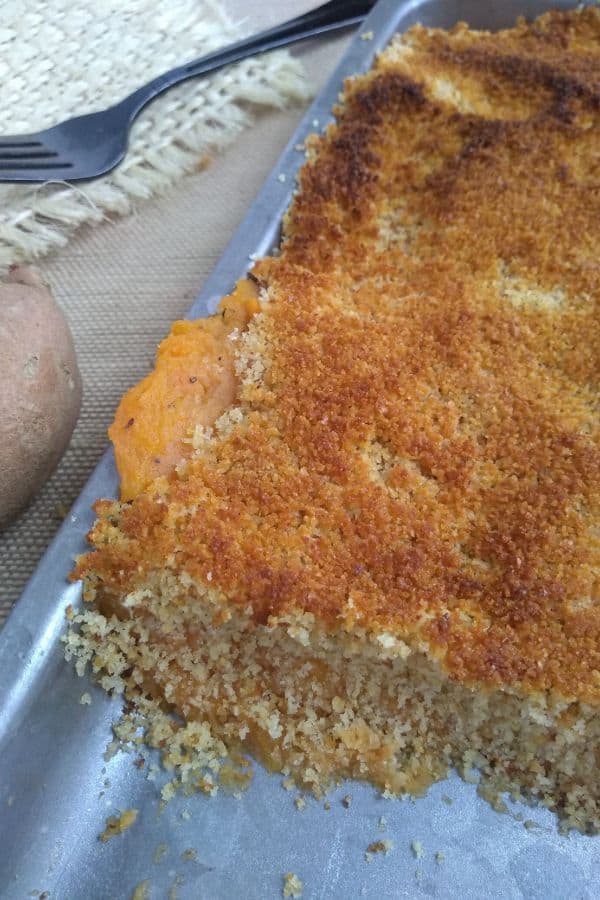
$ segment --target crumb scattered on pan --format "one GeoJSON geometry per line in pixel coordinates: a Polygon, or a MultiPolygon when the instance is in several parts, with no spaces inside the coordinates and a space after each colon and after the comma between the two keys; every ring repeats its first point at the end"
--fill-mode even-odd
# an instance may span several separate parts
{"type": "Polygon", "coordinates": [[[146,879],[138,884],[135,888],[132,895],[132,900],[150,900],[150,881],[146,879]]]}
{"type": "Polygon", "coordinates": [[[363,32],[360,36],[362,38],[360,39],[365,41],[369,41],[373,40],[374,35],[373,31],[365,31],[367,32],[363,32]]]}
{"type": "Polygon", "coordinates": [[[528,819],[523,822],[524,827],[528,830],[532,830],[536,829],[540,827],[537,822],[531,819],[528,819]]]}
{"type": "Polygon", "coordinates": [[[291,872],[289,872],[284,874],[283,897],[288,898],[301,898],[303,891],[303,882],[299,879],[297,875],[291,872]]]}
{"type": "Polygon", "coordinates": [[[341,802],[343,806],[347,809],[349,809],[352,803],[352,795],[348,794],[342,798],[341,802]]]}
{"type": "Polygon", "coordinates": [[[181,812],[181,816],[182,820],[187,821],[191,819],[191,813],[189,809],[185,809],[181,812]]]}
{"type": "Polygon", "coordinates": [[[478,795],[488,802],[497,813],[508,813],[508,808],[497,789],[488,785],[484,785],[478,784],[477,791],[478,795]]]}
{"type": "Polygon", "coordinates": [[[145,763],[145,759],[144,757],[140,755],[135,759],[134,764],[136,768],[141,769],[144,767],[145,763]]]}
{"type": "Polygon", "coordinates": [[[165,855],[168,851],[168,845],[165,843],[159,843],[155,849],[153,856],[153,864],[159,864],[165,855]]]}
{"type": "Polygon", "coordinates": [[[106,822],[106,829],[99,835],[99,839],[104,843],[110,840],[114,837],[121,834],[132,826],[136,821],[138,813],[138,809],[126,809],[122,814],[109,817],[106,822]]]}
{"type": "Polygon", "coordinates": [[[441,799],[443,800],[441,801],[447,805],[452,805],[454,801],[453,800],[452,798],[445,794],[444,794],[441,799]]]}
{"type": "Polygon", "coordinates": [[[284,183],[286,182],[286,176],[284,173],[280,173],[277,177],[279,182],[284,183]]]}
{"type": "Polygon", "coordinates": [[[92,701],[92,698],[89,692],[85,692],[80,696],[79,703],[82,705],[91,705],[92,701]]]}
{"type": "Polygon", "coordinates": [[[329,801],[325,801],[323,805],[325,811],[330,811],[331,809],[331,805],[329,801]]]}
{"type": "Polygon", "coordinates": [[[417,840],[413,840],[411,843],[411,849],[416,859],[420,859],[424,857],[425,851],[421,842],[417,840]]]}
{"type": "Polygon", "coordinates": [[[465,769],[461,774],[465,782],[469,784],[479,784],[480,778],[480,774],[474,769],[465,769]]]}
{"type": "Polygon", "coordinates": [[[445,854],[441,851],[437,851],[435,854],[435,859],[436,863],[441,864],[445,859],[445,854]]]}
{"type": "Polygon", "coordinates": [[[387,827],[387,821],[385,817],[381,816],[378,822],[378,829],[384,831],[387,827]]]}
{"type": "Polygon", "coordinates": [[[175,795],[177,790],[177,784],[173,781],[168,781],[161,789],[161,799],[164,804],[168,803],[175,795]]]}
{"type": "Polygon", "coordinates": [[[120,740],[112,739],[107,745],[104,753],[103,758],[105,762],[109,762],[122,748],[120,740]]]}
{"type": "Polygon", "coordinates": [[[381,854],[388,855],[393,848],[393,841],[385,839],[376,841],[369,844],[365,853],[365,858],[367,862],[370,862],[375,854],[381,854]]]}
{"type": "Polygon", "coordinates": [[[301,152],[305,150],[305,146],[304,143],[298,143],[294,146],[294,150],[298,152],[301,152]]]}
{"type": "Polygon", "coordinates": [[[296,787],[295,782],[293,778],[289,777],[288,777],[283,780],[282,784],[283,788],[287,791],[291,791],[296,787]]]}
{"type": "Polygon", "coordinates": [[[178,900],[178,888],[184,884],[184,879],[181,874],[176,875],[173,883],[169,889],[167,896],[168,900],[178,900]]]}
{"type": "Polygon", "coordinates": [[[254,775],[252,767],[248,759],[245,758],[236,759],[231,763],[224,763],[219,770],[219,785],[235,796],[238,796],[250,786],[254,775]]]}
{"type": "Polygon", "coordinates": [[[186,848],[181,855],[182,860],[187,861],[195,861],[197,858],[197,851],[193,848],[186,848]]]}
{"type": "Polygon", "coordinates": [[[420,883],[423,879],[423,871],[420,869],[416,869],[415,872],[415,880],[420,883]]]}
{"type": "Polygon", "coordinates": [[[296,807],[299,811],[302,811],[306,806],[306,802],[305,798],[301,795],[300,795],[296,797],[294,802],[296,807]]]}

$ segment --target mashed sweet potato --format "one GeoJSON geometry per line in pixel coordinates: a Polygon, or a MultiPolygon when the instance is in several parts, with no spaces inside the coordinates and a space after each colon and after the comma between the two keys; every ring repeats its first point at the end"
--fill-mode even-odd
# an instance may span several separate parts
{"type": "Polygon", "coordinates": [[[196,426],[210,427],[233,402],[238,391],[234,367],[234,334],[244,330],[250,319],[259,309],[256,286],[250,279],[241,279],[232,293],[221,300],[217,313],[209,318],[192,321],[181,320],[174,323],[169,334],[159,345],[154,370],[124,395],[109,431],[121,479],[121,500],[131,500],[157,477],[168,474],[191,450],[191,433],[196,426]]]}

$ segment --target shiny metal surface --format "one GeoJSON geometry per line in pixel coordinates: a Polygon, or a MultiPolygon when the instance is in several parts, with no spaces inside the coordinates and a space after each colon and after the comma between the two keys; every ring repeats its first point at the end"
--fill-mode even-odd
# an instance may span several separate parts
{"type": "MultiPolygon", "coordinates": [[[[84,535],[92,523],[91,502],[116,491],[117,478],[111,453],[107,453],[74,506],[0,635],[0,898],[12,900],[47,891],[51,900],[130,898],[137,883],[149,879],[151,898],[165,898],[173,885],[180,900],[245,898],[256,900],[281,897],[284,872],[294,871],[304,883],[304,898],[485,898],[587,900],[600,896],[600,838],[557,834],[555,817],[545,810],[511,806],[514,815],[498,814],[477,796],[475,788],[454,776],[431,788],[426,797],[413,801],[386,801],[365,785],[345,784],[329,798],[330,809],[310,798],[300,812],[279,779],[259,769],[249,790],[238,800],[228,796],[177,798],[160,814],[157,782],[149,781],[124,753],[106,762],[102,757],[121,706],[64,663],[60,638],[65,629],[64,608],[79,603],[79,588],[65,581],[74,555],[84,549],[84,535]],[[129,831],[104,845],[97,840],[108,816],[130,807],[140,809],[138,820],[129,831]],[[364,860],[369,843],[386,838],[394,842],[391,853],[364,860]],[[410,846],[413,841],[421,842],[425,855],[418,860],[410,846]],[[168,845],[160,864],[153,861],[156,847],[168,845]],[[92,695],[91,706],[78,703],[84,690],[92,695]],[[345,793],[353,796],[350,809],[340,803],[345,793]],[[185,858],[188,849],[196,850],[196,858],[185,858]],[[527,828],[515,815],[530,821],[527,828]],[[377,825],[385,817],[385,831],[377,825]]],[[[327,121],[344,77],[369,67],[373,53],[382,48],[394,32],[417,22],[448,27],[461,18],[476,27],[495,28],[512,24],[517,14],[534,15],[551,5],[533,0],[407,0],[381,0],[361,30],[374,33],[373,40],[355,39],[328,86],[306,116],[189,314],[203,316],[245,271],[250,253],[263,254],[277,242],[281,216],[291,197],[295,172],[304,157],[293,148],[310,132],[327,121]]]]}

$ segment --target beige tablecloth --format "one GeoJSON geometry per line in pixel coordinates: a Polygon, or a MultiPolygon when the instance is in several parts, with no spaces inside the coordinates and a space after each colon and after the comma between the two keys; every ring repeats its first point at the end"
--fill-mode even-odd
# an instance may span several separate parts
{"type": "MultiPolygon", "coordinates": [[[[69,319],[73,332],[84,383],[84,401],[80,419],[70,446],[59,467],[27,512],[0,536],[0,623],[14,603],[65,514],[107,446],[106,430],[121,394],[150,368],[157,343],[167,331],[172,320],[185,314],[290,136],[304,109],[297,109],[266,114],[204,172],[185,178],[162,199],[140,204],[133,216],[81,231],[68,246],[39,265],[69,319]]],[[[316,91],[322,85],[337,62],[349,38],[347,33],[299,45],[295,51],[303,60],[316,91]]],[[[225,6],[236,16],[247,15],[258,29],[316,5],[304,0],[287,0],[267,5],[231,0],[225,6]]]]}

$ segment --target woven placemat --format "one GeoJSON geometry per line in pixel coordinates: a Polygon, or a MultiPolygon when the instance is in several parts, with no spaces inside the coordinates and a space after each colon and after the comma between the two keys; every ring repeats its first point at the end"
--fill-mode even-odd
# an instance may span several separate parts
{"type": "MultiPolygon", "coordinates": [[[[137,194],[128,193],[123,183],[106,183],[115,208],[91,206],[88,184],[85,197],[60,185],[53,201],[71,205],[70,223],[38,216],[37,225],[52,239],[43,249],[60,248],[38,262],[71,324],[84,383],[84,401],[77,428],[60,466],[25,513],[0,535],[0,624],[16,600],[61,521],[107,446],[106,430],[122,393],[150,369],[157,344],[175,319],[185,314],[303,113],[307,83],[316,91],[338,60],[347,40],[345,36],[328,38],[294,50],[302,64],[280,52],[242,65],[205,84],[199,81],[184,85],[173,109],[174,95],[169,94],[150,109],[167,143],[164,166],[148,143],[151,160],[133,166],[139,175],[137,194]],[[170,141],[176,127],[193,132],[198,141],[184,163],[193,173],[181,179],[182,170],[173,161],[181,144],[170,141]],[[213,130],[207,106],[217,106],[225,123],[213,130]],[[253,119],[257,124],[236,141],[235,136],[253,119]],[[167,126],[159,113],[162,102],[170,118],[167,126]],[[195,115],[205,124],[199,130],[192,127],[195,115]],[[144,199],[160,187],[162,196],[144,199]],[[288,109],[274,109],[298,98],[288,109]],[[71,231],[83,222],[76,235],[71,231]]],[[[95,9],[96,30],[107,26],[112,10],[121,30],[125,10],[145,10],[144,34],[162,23],[161,41],[166,41],[172,15],[182,33],[191,30],[190,15],[198,15],[198,29],[220,29],[227,42],[239,34],[218,4],[192,0],[176,0],[161,7],[146,0],[113,2],[37,4],[29,1],[3,3],[3,20],[0,24],[0,69],[7,64],[5,41],[33,32],[43,18],[65,21],[73,10],[95,9]],[[17,20],[25,8],[22,26],[17,20]]],[[[248,16],[241,31],[253,31],[306,10],[311,4],[305,0],[284,0],[269,7],[240,0],[225,0],[232,19],[248,16]]],[[[28,111],[23,107],[20,127],[48,125],[48,118],[34,118],[35,99],[30,98],[28,111]]],[[[186,50],[166,66],[203,52],[186,44],[186,50]]],[[[69,45],[71,55],[85,43],[77,29],[69,45]]],[[[0,247],[5,254],[13,247],[0,223],[0,247]]],[[[0,79],[0,111],[9,100],[7,84],[0,79]]],[[[164,67],[154,57],[142,80],[164,67]]],[[[27,66],[15,84],[23,96],[27,66]]],[[[35,233],[29,226],[22,226],[19,240],[35,233]]],[[[3,198],[4,229],[7,225],[8,205],[3,198]]],[[[9,185],[5,190],[14,199],[19,191],[9,185]]],[[[85,66],[79,76],[87,85],[85,66]]],[[[31,197],[48,196],[34,190],[31,197]]]]}
{"type": "MultiPolygon", "coordinates": [[[[234,25],[217,0],[170,0],[166,3],[143,0],[9,0],[3,3],[0,25],[0,133],[19,134],[43,129],[67,117],[106,108],[160,73],[236,40],[249,28],[234,25]]],[[[82,187],[53,182],[43,186],[0,185],[0,270],[15,262],[37,258],[66,243],[73,230],[85,223],[99,223],[108,214],[129,214],[135,201],[151,197],[201,165],[207,154],[228,144],[252,121],[252,106],[280,106],[308,95],[301,65],[285,51],[248,59],[217,73],[176,86],[147,107],[135,122],[126,159],[114,172],[82,187]]]]}

